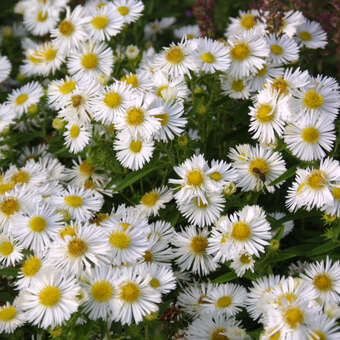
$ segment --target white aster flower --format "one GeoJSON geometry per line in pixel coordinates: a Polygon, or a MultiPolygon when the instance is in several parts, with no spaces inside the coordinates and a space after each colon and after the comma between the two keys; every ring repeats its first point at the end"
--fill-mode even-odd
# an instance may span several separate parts
{"type": "Polygon", "coordinates": [[[11,69],[12,67],[10,62],[6,56],[0,56],[0,83],[7,79],[11,71],[11,69]]]}
{"type": "Polygon", "coordinates": [[[6,267],[13,266],[19,262],[23,258],[23,254],[22,252],[23,248],[21,244],[13,239],[13,238],[10,234],[4,233],[0,233],[0,265],[6,267]]]}
{"type": "Polygon", "coordinates": [[[252,79],[250,79],[249,84],[251,91],[260,91],[265,86],[263,86],[266,82],[271,80],[275,78],[278,78],[282,76],[284,71],[283,67],[278,67],[273,65],[267,61],[266,62],[261,69],[258,69],[256,74],[254,74],[252,79]]]}
{"type": "Polygon", "coordinates": [[[188,26],[183,26],[174,30],[174,36],[179,39],[181,40],[184,39],[188,39],[188,40],[201,37],[200,36],[200,30],[199,25],[186,25],[188,26]]]}
{"type": "Polygon", "coordinates": [[[119,14],[122,18],[124,24],[129,24],[137,20],[142,14],[143,8],[144,10],[144,5],[142,1],[136,0],[115,0],[113,3],[115,9],[119,14]]]}
{"type": "Polygon", "coordinates": [[[72,153],[77,153],[83,150],[85,147],[90,141],[91,134],[89,130],[89,126],[81,124],[71,123],[71,122],[66,125],[66,130],[64,133],[65,140],[65,144],[69,149],[72,153]]]}
{"type": "Polygon", "coordinates": [[[26,322],[26,318],[24,313],[23,313],[21,304],[19,299],[16,298],[13,302],[13,303],[6,302],[5,304],[0,307],[0,333],[13,333],[15,329],[21,326],[26,322]]]}
{"type": "Polygon", "coordinates": [[[231,76],[227,73],[228,74],[222,74],[219,78],[221,83],[221,87],[223,91],[224,94],[230,96],[231,98],[238,99],[248,99],[250,96],[250,92],[251,90],[248,78],[236,78],[231,76]]]}
{"type": "Polygon", "coordinates": [[[307,48],[315,49],[320,48],[324,48],[327,44],[327,35],[318,22],[306,20],[305,23],[297,27],[296,36],[297,41],[303,46],[307,48]]]}

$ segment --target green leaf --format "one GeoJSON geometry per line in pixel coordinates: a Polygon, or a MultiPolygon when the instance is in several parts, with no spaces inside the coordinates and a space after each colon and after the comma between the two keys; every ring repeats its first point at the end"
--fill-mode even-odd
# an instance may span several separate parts
{"type": "Polygon", "coordinates": [[[15,268],[2,268],[4,269],[0,269],[0,275],[8,276],[12,276],[16,277],[19,271],[19,269],[15,268]]]}
{"type": "Polygon", "coordinates": [[[237,278],[237,276],[235,272],[231,271],[232,272],[229,272],[220,276],[213,280],[214,283],[223,283],[228,282],[237,278]]]}
{"type": "Polygon", "coordinates": [[[296,166],[294,166],[290,168],[277,178],[269,184],[271,185],[275,185],[295,175],[296,170],[296,166]]]}

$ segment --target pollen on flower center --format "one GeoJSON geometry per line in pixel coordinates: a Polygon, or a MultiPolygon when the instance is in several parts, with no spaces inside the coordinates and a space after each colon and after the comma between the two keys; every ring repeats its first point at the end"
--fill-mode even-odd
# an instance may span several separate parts
{"type": "Polygon", "coordinates": [[[310,109],[314,109],[318,108],[322,106],[324,102],[324,98],[323,97],[319,92],[314,89],[310,89],[305,92],[303,100],[305,106],[310,109]]]}
{"type": "Polygon", "coordinates": [[[212,179],[216,181],[220,181],[222,178],[222,174],[220,172],[216,171],[211,173],[210,172],[209,177],[212,179]]]}
{"type": "Polygon", "coordinates": [[[246,254],[242,254],[240,258],[240,262],[244,264],[249,264],[251,261],[251,255],[246,254]]]}
{"type": "Polygon", "coordinates": [[[83,66],[87,69],[94,69],[98,64],[98,58],[95,53],[89,52],[82,56],[81,62],[83,66]]]}
{"type": "Polygon", "coordinates": [[[79,166],[79,170],[83,175],[90,176],[94,173],[95,169],[95,165],[89,163],[85,160],[81,162],[79,166]]]}
{"type": "Polygon", "coordinates": [[[304,314],[299,307],[295,306],[290,306],[285,309],[284,310],[284,318],[285,320],[291,328],[295,328],[304,321],[304,314]]]}
{"type": "Polygon", "coordinates": [[[301,133],[301,136],[304,141],[308,143],[314,143],[318,141],[319,135],[319,131],[315,127],[311,126],[303,129],[301,133]]]}
{"type": "Polygon", "coordinates": [[[119,287],[120,291],[119,298],[124,301],[130,303],[132,303],[136,301],[139,297],[141,293],[140,289],[138,284],[132,281],[128,281],[130,282],[125,282],[120,285],[119,287]]]}
{"type": "Polygon", "coordinates": [[[264,159],[260,158],[255,158],[257,159],[252,160],[249,165],[249,169],[253,176],[258,177],[259,177],[259,172],[264,175],[269,172],[269,168],[268,164],[264,159]],[[254,169],[258,169],[256,170],[254,172],[254,169]]]}
{"type": "Polygon", "coordinates": [[[107,16],[103,15],[97,15],[99,16],[95,16],[91,21],[92,25],[97,29],[102,29],[106,27],[108,25],[109,19],[107,16]]]}
{"type": "Polygon", "coordinates": [[[45,11],[39,11],[37,15],[37,19],[39,22],[43,22],[47,20],[46,19],[48,18],[48,13],[45,11]]]}
{"type": "Polygon", "coordinates": [[[67,94],[71,92],[75,89],[76,85],[76,81],[71,79],[66,81],[61,85],[60,84],[59,91],[63,94],[67,94]]]}
{"type": "Polygon", "coordinates": [[[139,153],[142,147],[142,142],[139,140],[132,140],[129,146],[129,148],[131,151],[135,153],[139,153]]]}
{"type": "Polygon", "coordinates": [[[117,9],[121,15],[126,16],[130,11],[129,7],[125,6],[121,6],[117,7],[117,9]]]}
{"type": "Polygon", "coordinates": [[[249,30],[255,26],[256,24],[255,18],[253,14],[246,14],[244,15],[243,15],[240,21],[241,27],[242,25],[245,29],[249,30]]]}
{"type": "Polygon", "coordinates": [[[38,295],[40,303],[45,306],[50,307],[54,306],[55,305],[59,302],[61,294],[61,289],[56,286],[50,285],[48,286],[47,286],[40,291],[38,295]]]}
{"type": "Polygon", "coordinates": [[[5,322],[14,319],[17,314],[17,310],[16,310],[15,306],[11,305],[7,306],[5,306],[0,309],[0,320],[5,322]]]}
{"type": "Polygon", "coordinates": [[[75,138],[79,136],[80,132],[80,127],[77,125],[72,125],[72,127],[70,129],[70,136],[71,138],[75,138]]]}
{"type": "Polygon", "coordinates": [[[246,58],[250,55],[251,52],[248,44],[244,42],[238,42],[240,43],[236,43],[232,48],[230,52],[233,59],[240,60],[242,60],[246,58]]]}
{"type": "Polygon", "coordinates": [[[29,180],[30,176],[28,172],[24,170],[19,170],[11,176],[11,180],[15,183],[27,183],[29,180]]]}
{"type": "Polygon", "coordinates": [[[233,225],[233,228],[231,236],[238,241],[244,241],[248,240],[251,236],[251,229],[248,223],[241,221],[237,222],[236,221],[233,225]]]}
{"type": "Polygon", "coordinates": [[[57,53],[57,49],[55,49],[52,47],[45,49],[43,52],[44,59],[47,61],[51,61],[51,60],[55,59],[57,53]]]}
{"type": "Polygon", "coordinates": [[[15,101],[17,105],[21,105],[27,101],[28,97],[29,96],[25,93],[22,93],[16,97],[15,101]]]}
{"type": "Polygon", "coordinates": [[[231,86],[233,90],[237,92],[241,92],[244,88],[244,84],[242,79],[236,79],[238,80],[233,80],[233,81],[231,86]]]}
{"type": "Polygon", "coordinates": [[[39,270],[41,267],[41,262],[39,258],[35,256],[30,256],[24,263],[21,268],[22,273],[23,271],[24,276],[32,276],[36,274],[39,270]]]}
{"type": "Polygon", "coordinates": [[[146,193],[142,196],[141,201],[142,203],[147,206],[150,207],[154,206],[157,201],[159,198],[159,193],[158,195],[157,191],[151,191],[146,193]]]}
{"type": "Polygon", "coordinates": [[[337,200],[340,200],[340,187],[333,187],[332,190],[333,197],[337,200]]]}
{"type": "Polygon", "coordinates": [[[67,248],[68,246],[68,251],[71,256],[78,257],[82,255],[86,252],[87,248],[87,244],[83,240],[78,238],[75,238],[70,241],[69,242],[67,248]]]}
{"type": "Polygon", "coordinates": [[[283,49],[280,45],[276,44],[272,44],[270,47],[270,49],[273,54],[280,55],[283,53],[283,49]]]}
{"type": "Polygon", "coordinates": [[[150,250],[146,250],[144,253],[143,257],[145,262],[149,262],[148,263],[152,262],[153,258],[153,255],[151,251],[150,250]]]}
{"type": "Polygon", "coordinates": [[[60,33],[66,36],[67,36],[71,35],[74,31],[74,27],[73,23],[67,20],[65,20],[61,22],[58,27],[60,33]]]}
{"type": "Polygon", "coordinates": [[[225,308],[229,306],[232,302],[232,297],[228,296],[223,296],[219,298],[218,299],[215,304],[217,307],[221,308],[225,308]]]}
{"type": "Polygon", "coordinates": [[[121,95],[118,93],[114,91],[110,91],[106,93],[103,100],[106,105],[111,108],[115,108],[119,106],[120,105],[122,101],[121,99],[121,95]]]}
{"type": "Polygon", "coordinates": [[[96,301],[100,302],[104,302],[108,301],[111,297],[113,293],[113,288],[110,282],[105,280],[101,280],[94,283],[91,288],[91,294],[96,301]]]}
{"type": "Polygon", "coordinates": [[[139,84],[138,76],[135,74],[129,74],[131,75],[126,75],[121,78],[121,82],[122,81],[126,82],[127,85],[131,85],[133,88],[137,88],[139,84]]]}
{"type": "Polygon", "coordinates": [[[190,246],[193,252],[196,254],[201,255],[199,254],[204,254],[208,245],[208,241],[206,237],[200,235],[196,235],[191,239],[190,246]]]}
{"type": "Polygon", "coordinates": [[[299,34],[300,39],[303,41],[310,41],[312,38],[312,34],[311,36],[310,32],[306,31],[301,31],[299,34]]]}
{"type": "Polygon", "coordinates": [[[35,216],[31,218],[29,222],[29,225],[32,230],[36,232],[40,232],[44,230],[46,228],[47,222],[46,224],[46,219],[40,216],[35,216]]]}
{"type": "Polygon", "coordinates": [[[173,64],[178,64],[182,62],[185,56],[180,46],[173,46],[171,47],[170,47],[165,56],[167,61],[173,64]]]}
{"type": "Polygon", "coordinates": [[[3,256],[7,256],[11,254],[13,252],[14,248],[13,244],[9,241],[5,241],[0,243],[0,254],[3,256]]]}
{"type": "Polygon", "coordinates": [[[213,54],[209,52],[205,52],[203,53],[202,53],[200,57],[201,57],[202,61],[206,63],[213,63],[215,60],[215,58],[213,54]]]}
{"type": "Polygon", "coordinates": [[[129,234],[125,232],[120,230],[116,230],[111,233],[109,237],[109,241],[113,247],[120,249],[123,249],[128,248],[131,242],[131,238],[129,234]]]}
{"type": "Polygon", "coordinates": [[[129,125],[133,125],[136,126],[141,124],[144,120],[144,110],[138,107],[133,107],[127,110],[127,122],[129,125]]]}
{"type": "Polygon", "coordinates": [[[73,95],[71,98],[72,104],[74,108],[76,108],[80,106],[83,102],[84,101],[82,96],[80,95],[73,95]]]}
{"type": "Polygon", "coordinates": [[[314,170],[308,175],[307,180],[307,184],[313,189],[317,190],[322,189],[325,185],[327,181],[327,176],[323,171],[319,170],[314,170]]]}
{"type": "Polygon", "coordinates": [[[263,123],[269,122],[273,120],[274,116],[273,111],[273,106],[267,103],[262,103],[264,104],[260,104],[257,110],[256,115],[257,120],[258,120],[263,123]]]}
{"type": "Polygon", "coordinates": [[[19,210],[20,204],[19,206],[19,201],[14,197],[5,197],[1,203],[0,205],[0,209],[2,213],[8,216],[12,215],[14,213],[19,210]]]}
{"type": "Polygon", "coordinates": [[[161,125],[164,126],[168,123],[169,119],[169,117],[168,113],[165,112],[165,113],[155,115],[154,117],[157,118],[161,119],[160,120],[161,125]]]}
{"type": "Polygon", "coordinates": [[[157,288],[161,286],[159,285],[161,285],[159,280],[156,278],[152,278],[150,281],[150,286],[154,288],[157,288]]]}
{"type": "Polygon", "coordinates": [[[318,290],[323,291],[327,291],[331,289],[333,285],[332,279],[330,277],[327,273],[320,273],[322,274],[317,274],[313,279],[313,284],[318,290]]]}
{"type": "Polygon", "coordinates": [[[226,335],[220,334],[226,331],[226,329],[222,327],[219,327],[215,329],[211,335],[210,340],[229,340],[229,339],[226,335]]]}
{"type": "Polygon", "coordinates": [[[187,183],[188,185],[199,186],[204,182],[204,177],[203,179],[202,171],[199,169],[195,169],[190,171],[189,171],[187,175],[187,183]]]}
{"type": "Polygon", "coordinates": [[[81,196],[77,195],[66,195],[64,198],[65,203],[70,206],[74,208],[78,208],[78,207],[82,206],[83,202],[83,198],[81,196]]]}

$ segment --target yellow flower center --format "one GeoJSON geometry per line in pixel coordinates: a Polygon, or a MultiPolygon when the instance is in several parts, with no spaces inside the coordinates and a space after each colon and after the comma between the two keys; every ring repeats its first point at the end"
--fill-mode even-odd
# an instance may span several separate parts
{"type": "Polygon", "coordinates": [[[236,92],[241,92],[244,88],[244,84],[242,79],[236,79],[238,80],[233,80],[232,84],[231,85],[232,89],[236,92]]]}
{"type": "Polygon", "coordinates": [[[241,26],[248,30],[249,30],[255,26],[256,24],[255,18],[253,14],[247,14],[243,15],[240,21],[241,26]]]}
{"type": "Polygon", "coordinates": [[[333,285],[333,282],[329,275],[326,273],[320,273],[322,274],[317,274],[313,279],[313,284],[318,290],[323,291],[327,291],[331,289],[333,285]]]}
{"type": "Polygon", "coordinates": [[[50,307],[54,306],[55,305],[59,302],[61,294],[61,289],[56,286],[50,285],[48,286],[47,286],[40,291],[38,295],[40,303],[45,306],[50,307]]]}
{"type": "Polygon", "coordinates": [[[73,33],[75,28],[72,22],[68,21],[69,20],[65,20],[61,22],[58,27],[59,31],[62,35],[68,36],[72,34],[73,33]]]}
{"type": "Polygon", "coordinates": [[[101,280],[94,283],[91,288],[91,294],[96,301],[100,302],[104,302],[108,301],[111,297],[113,293],[113,288],[110,282],[106,280],[101,280]]]}
{"type": "Polygon", "coordinates": [[[91,223],[93,223],[97,225],[97,226],[101,226],[99,225],[104,221],[109,218],[109,214],[105,213],[97,213],[95,217],[91,220],[91,223]]]}
{"type": "Polygon", "coordinates": [[[138,284],[132,281],[127,281],[129,282],[123,282],[119,287],[120,291],[119,298],[124,301],[130,303],[132,303],[136,301],[139,297],[141,293],[141,291],[138,284]]]}
{"type": "Polygon", "coordinates": [[[43,22],[47,20],[46,19],[48,18],[48,13],[45,11],[39,11],[37,15],[37,19],[39,22],[43,22]]]}
{"type": "Polygon", "coordinates": [[[18,95],[15,100],[15,101],[17,105],[21,105],[26,102],[27,98],[28,100],[28,95],[25,93],[21,93],[23,94],[18,95]]]}
{"type": "Polygon", "coordinates": [[[287,306],[289,307],[285,308],[283,313],[284,319],[291,328],[294,328],[298,327],[299,324],[303,323],[304,319],[304,314],[299,307],[295,306],[287,306]]]}
{"type": "Polygon", "coordinates": [[[310,89],[305,92],[303,100],[305,106],[310,109],[314,109],[318,108],[322,106],[324,102],[324,99],[322,95],[314,89],[310,89]]]}
{"type": "Polygon", "coordinates": [[[314,170],[308,175],[307,180],[307,185],[308,185],[313,189],[317,190],[322,189],[325,185],[327,181],[327,174],[320,170],[314,170]]]}
{"type": "Polygon", "coordinates": [[[278,296],[277,300],[277,304],[281,306],[282,306],[282,302],[285,300],[286,300],[290,303],[292,303],[296,301],[297,297],[294,293],[285,293],[278,296]]]}
{"type": "Polygon", "coordinates": [[[9,321],[15,318],[17,314],[17,310],[16,309],[13,305],[8,305],[10,306],[5,306],[0,309],[0,320],[5,322],[8,321],[9,321]]]}
{"type": "Polygon", "coordinates": [[[18,211],[20,207],[18,199],[14,197],[5,197],[1,203],[0,204],[0,209],[2,213],[8,216],[12,215],[13,214],[17,211],[18,211]]]}
{"type": "Polygon", "coordinates": [[[94,173],[95,169],[95,165],[89,163],[85,160],[81,162],[79,166],[79,170],[83,175],[90,176],[94,173]]]}
{"type": "Polygon", "coordinates": [[[203,179],[202,171],[199,169],[195,169],[190,171],[187,173],[187,183],[188,185],[199,186],[204,182],[204,177],[203,179]]]}
{"type": "Polygon", "coordinates": [[[76,81],[71,79],[64,82],[64,83],[60,85],[59,90],[62,94],[67,94],[71,92],[75,89],[76,85],[76,81]]]}
{"type": "Polygon", "coordinates": [[[57,53],[57,49],[53,48],[54,47],[50,47],[46,49],[43,52],[43,56],[46,61],[50,61],[55,59],[57,53]]]}
{"type": "Polygon", "coordinates": [[[74,208],[78,208],[78,207],[82,206],[83,202],[83,198],[81,196],[77,195],[66,195],[64,198],[64,202],[69,206],[74,208]]]}
{"type": "Polygon", "coordinates": [[[139,140],[132,140],[129,147],[130,150],[135,153],[139,153],[142,147],[142,142],[139,140]]]}
{"type": "Polygon", "coordinates": [[[267,66],[265,65],[260,69],[259,69],[256,75],[256,77],[260,77],[264,76],[267,72],[267,66]]]}
{"type": "Polygon", "coordinates": [[[217,328],[213,331],[211,335],[210,340],[229,340],[229,339],[226,335],[220,334],[226,331],[226,329],[222,327],[219,327],[217,328]]]}
{"type": "Polygon", "coordinates": [[[27,183],[29,180],[30,176],[28,172],[24,170],[19,170],[11,176],[11,180],[15,183],[27,183]]]}
{"type": "Polygon", "coordinates": [[[130,9],[126,6],[119,6],[117,9],[121,15],[126,16],[130,11],[130,9]]]}
{"type": "Polygon", "coordinates": [[[243,60],[249,56],[251,52],[251,51],[248,44],[244,42],[238,42],[240,43],[236,43],[232,48],[230,52],[233,59],[238,60],[243,60]]]}
{"type": "Polygon", "coordinates": [[[71,256],[76,257],[82,256],[86,251],[87,249],[87,244],[83,240],[78,238],[73,238],[68,244],[67,249],[68,247],[68,252],[71,256]]]}
{"type": "Polygon", "coordinates": [[[323,332],[319,330],[313,330],[314,335],[313,333],[311,336],[311,340],[327,340],[327,335],[323,332]]]}
{"type": "Polygon", "coordinates": [[[256,115],[257,120],[263,123],[269,122],[273,120],[274,116],[273,112],[273,108],[270,104],[266,103],[262,103],[264,104],[260,104],[257,110],[256,115]]]}
{"type": "Polygon", "coordinates": [[[84,184],[84,188],[88,190],[89,189],[95,189],[95,184],[91,179],[87,179],[84,184]]]}
{"type": "Polygon", "coordinates": [[[124,231],[118,230],[116,230],[111,233],[109,237],[109,241],[113,247],[120,249],[123,249],[128,248],[131,242],[131,238],[129,234],[124,231]]]}
{"type": "Polygon", "coordinates": [[[168,88],[170,86],[166,85],[161,85],[157,90],[156,92],[157,96],[162,97],[162,93],[161,93],[163,90],[168,88]]]}
{"type": "Polygon", "coordinates": [[[260,174],[260,173],[264,175],[269,172],[269,167],[267,161],[262,158],[257,158],[253,160],[252,160],[249,165],[249,169],[252,175],[256,177],[262,176],[260,174]]]}
{"type": "Polygon", "coordinates": [[[41,267],[41,261],[38,257],[34,256],[30,256],[23,264],[21,268],[22,273],[23,271],[24,276],[32,276],[36,274],[39,270],[41,267]]]}
{"type": "Polygon", "coordinates": [[[103,29],[108,25],[109,19],[107,16],[103,15],[97,15],[99,16],[95,16],[91,21],[92,25],[97,29],[103,29]]]}
{"type": "Polygon", "coordinates": [[[206,63],[213,63],[215,60],[215,58],[213,54],[209,52],[205,52],[200,56],[202,61],[206,63]]]}
{"type": "Polygon", "coordinates": [[[127,85],[131,85],[133,88],[137,88],[139,84],[138,76],[135,74],[128,74],[130,75],[126,75],[121,78],[121,81],[124,81],[127,85]]]}
{"type": "Polygon", "coordinates": [[[212,179],[216,181],[220,181],[222,178],[222,174],[220,172],[216,171],[211,173],[210,172],[209,177],[212,179]]]}
{"type": "Polygon", "coordinates": [[[149,263],[153,261],[153,255],[151,251],[150,250],[146,250],[143,256],[144,260],[144,261],[149,263]]]}
{"type": "Polygon", "coordinates": [[[237,222],[236,221],[233,225],[233,228],[231,236],[238,241],[244,241],[248,240],[251,236],[252,234],[251,229],[248,223],[241,221],[237,222]]]}
{"type": "Polygon", "coordinates": [[[204,209],[208,207],[208,204],[203,203],[203,201],[199,198],[196,197],[194,200],[194,203],[197,208],[204,209]]]}
{"type": "Polygon", "coordinates": [[[104,100],[103,100],[106,105],[111,108],[115,108],[119,106],[120,105],[122,101],[121,99],[121,95],[118,93],[114,91],[110,91],[106,93],[105,92],[104,100]]]}
{"type": "Polygon", "coordinates": [[[221,308],[225,308],[229,306],[232,302],[232,297],[228,296],[223,296],[219,298],[218,299],[215,304],[217,307],[221,308]]]}
{"type": "Polygon", "coordinates": [[[11,182],[3,182],[1,183],[0,184],[0,194],[2,195],[6,192],[12,190],[15,185],[15,183],[11,182]]]}
{"type": "Polygon", "coordinates": [[[162,126],[164,126],[168,123],[169,119],[169,117],[168,113],[165,112],[165,113],[155,115],[155,117],[159,119],[162,126]]]}
{"type": "Polygon", "coordinates": [[[199,255],[204,254],[208,245],[208,241],[207,238],[201,235],[196,235],[191,239],[190,246],[192,251],[197,255],[199,255]]]}
{"type": "Polygon", "coordinates": [[[251,259],[252,259],[251,255],[246,254],[242,254],[240,258],[240,262],[244,264],[248,264],[251,263],[251,259]]]}
{"type": "Polygon", "coordinates": [[[195,38],[195,35],[194,34],[190,34],[190,33],[186,35],[186,38],[189,40],[195,38]]]}
{"type": "Polygon", "coordinates": [[[173,46],[169,48],[165,55],[166,60],[171,63],[174,64],[178,64],[182,62],[185,57],[181,47],[179,46],[173,46]]]}
{"type": "Polygon", "coordinates": [[[144,110],[138,107],[132,107],[127,110],[127,123],[130,125],[136,126],[141,124],[144,120],[144,110]]]}
{"type": "Polygon", "coordinates": [[[5,241],[0,243],[0,254],[3,256],[7,256],[11,254],[13,252],[14,248],[13,244],[9,241],[5,241]]]}
{"type": "Polygon", "coordinates": [[[43,231],[46,227],[47,223],[46,224],[46,219],[40,216],[35,216],[30,219],[29,224],[30,228],[35,232],[39,232],[43,231]]]}
{"type": "Polygon", "coordinates": [[[279,330],[278,332],[276,332],[270,336],[269,340],[279,340],[280,338],[280,336],[281,334],[279,330]]]}
{"type": "Polygon", "coordinates": [[[40,52],[36,50],[36,52],[35,50],[32,54],[28,55],[28,58],[31,62],[36,64],[41,62],[40,52]]]}
{"type": "Polygon", "coordinates": [[[79,136],[80,132],[80,127],[77,125],[72,125],[72,127],[70,129],[70,136],[71,138],[75,138],[79,136]]]}
{"type": "Polygon", "coordinates": [[[93,52],[88,52],[82,56],[81,62],[84,68],[85,67],[87,69],[94,69],[98,64],[98,59],[96,55],[97,54],[91,53],[93,52]]]}
{"type": "Polygon", "coordinates": [[[270,47],[270,49],[273,54],[280,55],[283,53],[283,49],[280,45],[276,44],[272,44],[270,47]]]}
{"type": "Polygon", "coordinates": [[[312,36],[310,32],[306,31],[301,31],[299,34],[300,39],[303,41],[310,41],[312,38],[312,36]]]}
{"type": "Polygon", "coordinates": [[[333,197],[337,200],[340,200],[340,187],[333,187],[332,190],[333,197]]]}
{"type": "Polygon", "coordinates": [[[161,286],[159,285],[161,285],[159,280],[156,278],[152,278],[150,281],[150,286],[154,288],[157,288],[161,286]]]}
{"type": "Polygon", "coordinates": [[[83,102],[83,97],[80,95],[73,95],[71,98],[72,104],[74,108],[76,108],[80,106],[83,102]]]}
{"type": "Polygon", "coordinates": [[[272,83],[272,87],[280,93],[281,95],[288,94],[288,84],[286,80],[284,80],[281,76],[276,78],[275,78],[272,83]]]}
{"type": "Polygon", "coordinates": [[[308,143],[314,143],[318,141],[319,133],[318,129],[312,126],[302,129],[301,136],[304,141],[308,143]]]}
{"type": "Polygon", "coordinates": [[[150,207],[154,206],[158,199],[159,199],[159,195],[157,191],[151,191],[146,193],[142,196],[141,201],[142,203],[147,206],[150,207]]]}

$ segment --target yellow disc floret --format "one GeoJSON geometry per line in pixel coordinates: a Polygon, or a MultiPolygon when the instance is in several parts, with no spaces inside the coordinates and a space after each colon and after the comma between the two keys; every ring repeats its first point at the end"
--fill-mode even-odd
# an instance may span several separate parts
{"type": "Polygon", "coordinates": [[[248,223],[241,221],[237,222],[236,222],[233,224],[233,228],[231,236],[236,240],[239,241],[244,241],[248,240],[251,236],[252,235],[251,228],[248,223]]]}
{"type": "Polygon", "coordinates": [[[51,285],[45,287],[40,291],[38,295],[40,303],[45,306],[47,307],[51,307],[56,305],[59,301],[61,296],[61,291],[59,287],[51,285]]]}
{"type": "Polygon", "coordinates": [[[46,227],[47,223],[45,218],[41,216],[33,216],[29,221],[29,225],[32,231],[33,230],[35,232],[39,232],[43,231],[46,227]]]}
{"type": "Polygon", "coordinates": [[[117,231],[114,231],[110,234],[109,239],[110,244],[116,248],[121,249],[123,249],[128,248],[131,242],[131,237],[127,232],[119,230],[115,230],[117,231]]]}
{"type": "Polygon", "coordinates": [[[119,287],[120,292],[119,297],[119,298],[125,302],[130,303],[132,303],[136,301],[139,297],[141,293],[140,287],[139,286],[136,282],[130,281],[126,282],[123,282],[119,287]]]}
{"type": "Polygon", "coordinates": [[[208,241],[207,238],[201,235],[197,235],[192,238],[190,243],[190,247],[193,252],[198,255],[203,254],[204,254],[208,245],[208,241]]]}
{"type": "Polygon", "coordinates": [[[91,288],[91,294],[94,299],[95,300],[99,302],[104,302],[108,301],[111,297],[113,293],[113,288],[110,282],[105,280],[101,280],[94,283],[91,288]]]}

